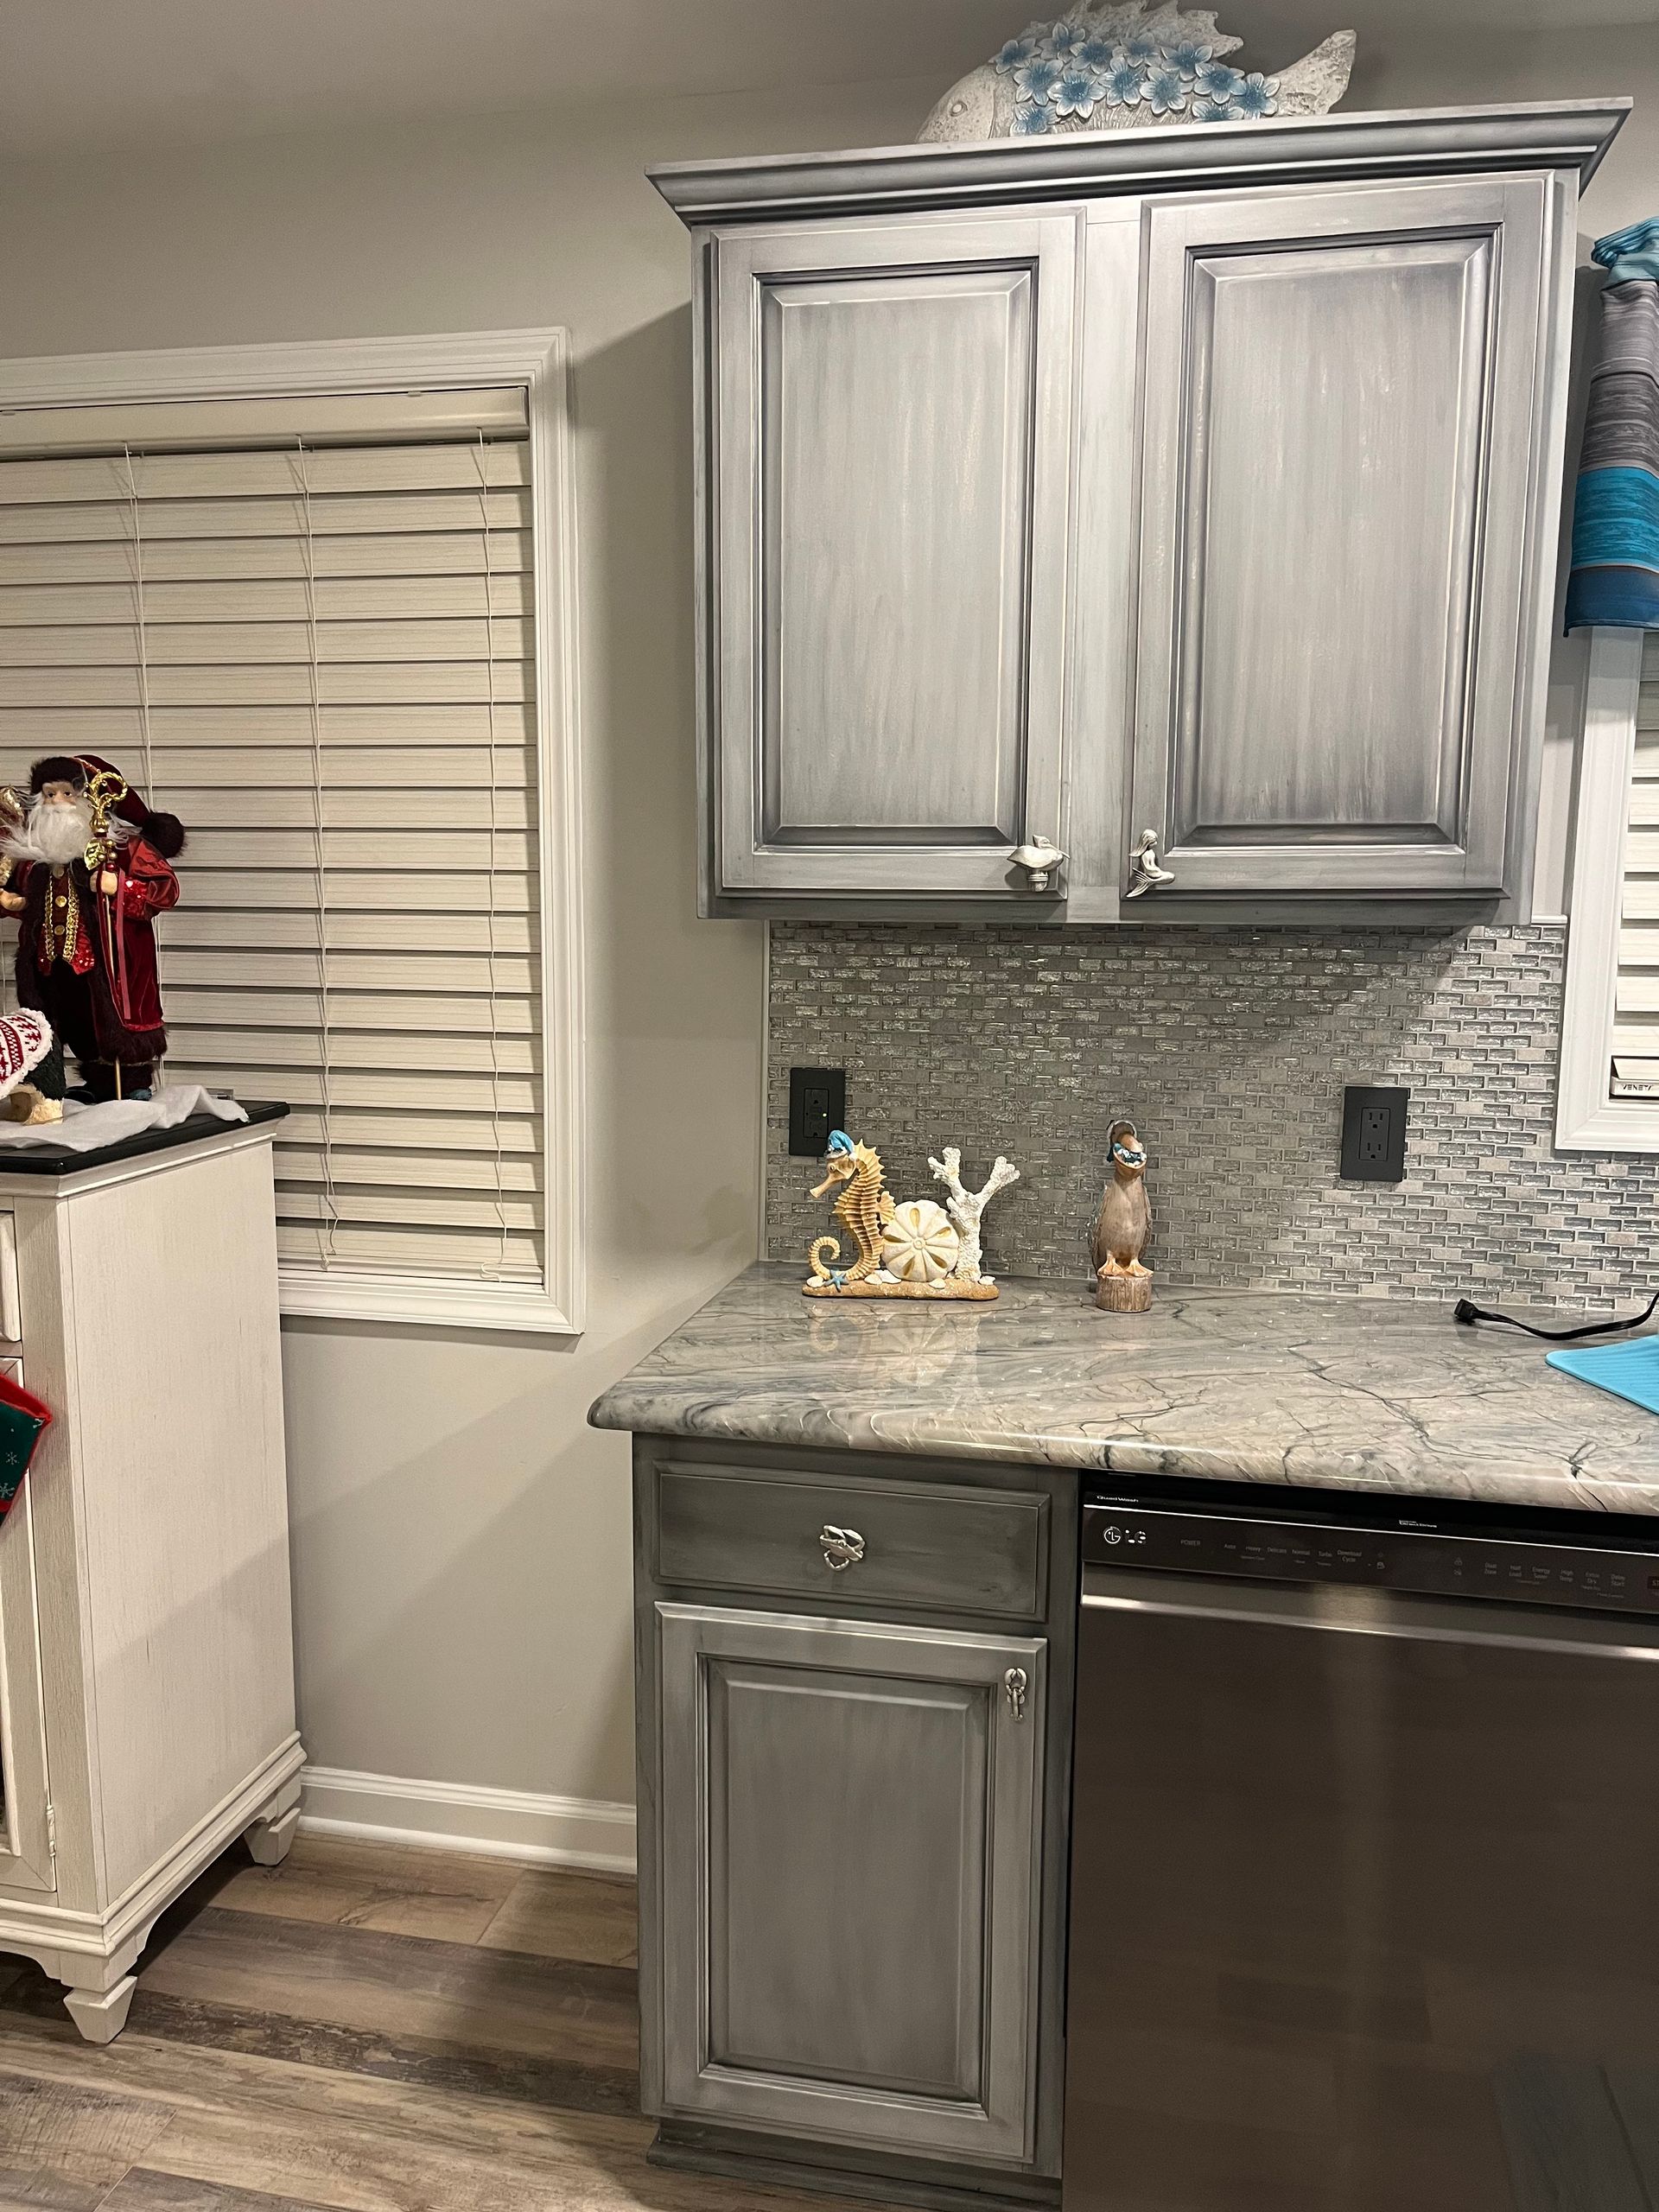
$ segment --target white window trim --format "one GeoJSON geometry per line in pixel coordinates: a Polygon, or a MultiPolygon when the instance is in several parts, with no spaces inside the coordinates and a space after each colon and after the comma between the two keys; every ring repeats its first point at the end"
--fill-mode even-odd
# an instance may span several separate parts
{"type": "Polygon", "coordinates": [[[543,982],[545,1281],[542,1290],[410,1276],[283,1268],[281,1307],[288,1314],[562,1334],[581,1333],[585,1306],[585,1086],[575,491],[572,465],[568,331],[550,329],[0,359],[0,409],[222,397],[297,397],[328,392],[519,384],[526,389],[531,467],[543,982]]]}
{"type": "Polygon", "coordinates": [[[1591,632],[1577,785],[1556,1130],[1558,1149],[1659,1154],[1659,1101],[1611,1097],[1610,1071],[1625,849],[1645,633],[1638,630],[1599,626],[1591,632]]]}

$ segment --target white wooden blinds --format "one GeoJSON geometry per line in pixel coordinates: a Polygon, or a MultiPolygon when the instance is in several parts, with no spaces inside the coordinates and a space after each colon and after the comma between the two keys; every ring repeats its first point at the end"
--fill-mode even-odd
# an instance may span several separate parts
{"type": "Polygon", "coordinates": [[[109,758],[188,828],[181,906],[158,923],[170,1076],[291,1103],[276,1148],[279,1247],[285,1270],[524,1288],[544,1283],[547,1237],[531,448],[523,390],[315,398],[39,410],[4,423],[0,462],[0,779],[20,782],[41,753],[93,753],[109,758]],[[102,450],[69,450],[96,433],[102,450]]]}
{"type": "Polygon", "coordinates": [[[1659,633],[1649,633],[1643,641],[1619,915],[1611,1090],[1612,1096],[1659,1098],[1659,633]]]}

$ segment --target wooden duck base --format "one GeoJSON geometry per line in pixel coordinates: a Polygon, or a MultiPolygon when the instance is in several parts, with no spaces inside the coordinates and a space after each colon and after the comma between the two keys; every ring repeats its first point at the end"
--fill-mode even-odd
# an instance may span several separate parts
{"type": "Polygon", "coordinates": [[[803,1294],[809,1297],[842,1299],[902,1299],[934,1302],[986,1301],[996,1299],[999,1294],[996,1284],[980,1281],[951,1280],[929,1284],[898,1281],[877,1281],[867,1278],[838,1285],[829,1280],[810,1280],[803,1285],[803,1294]]]}
{"type": "Polygon", "coordinates": [[[1142,1313],[1149,1310],[1152,1305],[1153,1279],[1149,1274],[1109,1274],[1098,1277],[1095,1303],[1100,1310],[1118,1313],[1142,1313]]]}

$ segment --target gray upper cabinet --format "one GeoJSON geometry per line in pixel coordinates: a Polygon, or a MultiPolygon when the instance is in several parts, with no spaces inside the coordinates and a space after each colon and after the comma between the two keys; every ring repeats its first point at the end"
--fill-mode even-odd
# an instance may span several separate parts
{"type": "Polygon", "coordinates": [[[1630,107],[1618,99],[1403,114],[1365,114],[677,166],[652,176],[695,234],[702,912],[1019,914],[1051,921],[1528,917],[1565,448],[1577,198],[1630,107]],[[1067,860],[1034,871],[1014,853],[1052,843],[1067,860]]]}
{"type": "Polygon", "coordinates": [[[1040,1638],[658,1603],[661,1715],[663,2105],[667,2113],[949,2159],[1027,2164],[1033,2157],[1046,1646],[1040,1638]]]}
{"type": "Polygon", "coordinates": [[[1169,877],[1155,892],[1500,893],[1508,883],[1509,817],[1527,688],[1523,554],[1530,543],[1548,205],[1542,178],[1154,202],[1145,222],[1144,436],[1130,840],[1152,829],[1169,877]]]}
{"type": "Polygon", "coordinates": [[[1033,838],[1058,842],[1076,223],[1064,214],[999,213],[975,220],[929,219],[722,237],[712,249],[710,433],[715,467],[709,608],[716,880],[722,893],[1033,894],[1009,855],[1033,838]]]}

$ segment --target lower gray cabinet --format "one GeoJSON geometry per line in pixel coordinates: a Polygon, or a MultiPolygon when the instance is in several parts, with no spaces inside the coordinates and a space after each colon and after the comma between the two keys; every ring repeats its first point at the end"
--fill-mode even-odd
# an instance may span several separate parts
{"type": "Polygon", "coordinates": [[[641,2107],[659,2120],[652,2161],[774,2188],[800,2183],[883,2201],[1007,2212],[1058,2208],[1063,2125],[1065,1920],[1080,1505],[1076,1476],[1065,1470],[811,1446],[639,1435],[633,1440],[641,2107]]]}
{"type": "Polygon", "coordinates": [[[669,2112],[935,2157],[1021,2163],[1033,2156],[1047,1644],[1040,1638],[659,1601],[655,1607],[659,1673],[663,2101],[669,2112]]]}

